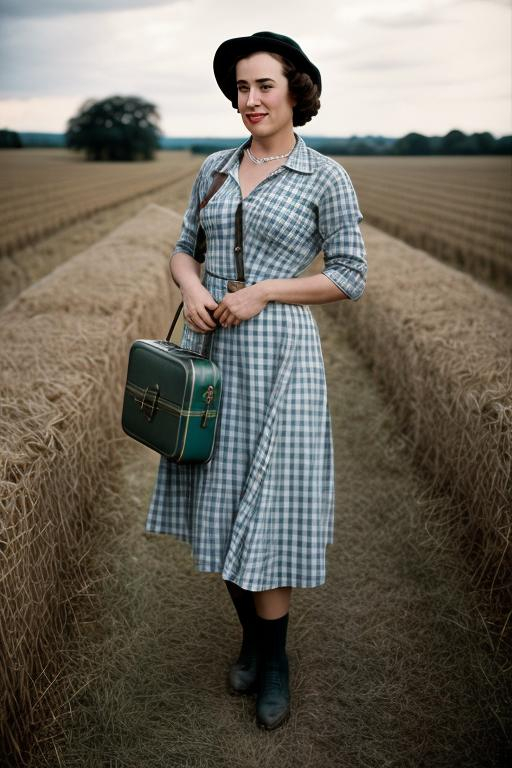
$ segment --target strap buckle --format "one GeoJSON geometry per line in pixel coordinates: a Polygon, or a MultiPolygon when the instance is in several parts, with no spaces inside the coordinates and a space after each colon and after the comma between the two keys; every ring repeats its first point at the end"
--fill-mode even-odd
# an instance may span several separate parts
{"type": "Polygon", "coordinates": [[[238,290],[242,289],[247,286],[246,285],[245,281],[235,280],[228,280],[227,283],[227,288],[228,292],[234,292],[238,290]]]}

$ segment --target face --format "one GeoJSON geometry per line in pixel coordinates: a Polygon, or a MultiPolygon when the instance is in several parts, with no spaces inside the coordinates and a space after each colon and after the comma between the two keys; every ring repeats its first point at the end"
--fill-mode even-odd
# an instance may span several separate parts
{"type": "Polygon", "coordinates": [[[287,78],[283,75],[281,62],[265,52],[258,52],[237,62],[236,67],[236,75],[238,99],[238,107],[245,125],[252,135],[267,136],[272,135],[282,130],[293,130],[293,107],[296,102],[289,93],[287,78]],[[251,120],[249,116],[251,114],[266,114],[259,121],[251,120]]]}

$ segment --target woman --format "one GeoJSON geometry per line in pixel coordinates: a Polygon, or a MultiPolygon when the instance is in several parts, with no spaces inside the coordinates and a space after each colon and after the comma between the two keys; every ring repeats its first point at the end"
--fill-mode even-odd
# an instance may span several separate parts
{"type": "Polygon", "coordinates": [[[307,147],[292,127],[304,124],[318,113],[321,74],[292,38],[267,31],[222,42],[214,57],[214,73],[219,87],[239,113],[251,137],[236,149],[216,151],[205,159],[194,183],[181,234],[172,255],[171,273],[182,294],[186,324],[180,345],[201,352],[205,334],[214,332],[211,356],[222,370],[223,388],[214,457],[205,465],[178,465],[162,457],[146,526],[148,531],[171,534],[189,542],[199,571],[221,572],[244,630],[240,654],[228,672],[232,692],[256,694],[257,725],[270,730],[282,724],[290,714],[289,674],[286,641],[292,587],[317,587],[325,582],[326,545],[333,542],[334,493],[333,444],[319,329],[308,305],[347,299],[358,300],[364,290],[367,271],[366,254],[359,227],[362,217],[349,175],[337,162],[307,147]],[[243,253],[246,287],[228,293],[227,279],[236,279],[235,243],[235,212],[241,202],[243,214],[243,253]],[[204,283],[194,253],[199,222],[207,238],[204,283]],[[210,186],[215,170],[229,174],[205,207],[198,209],[210,186]],[[326,268],[318,275],[299,277],[323,249],[326,268]]]}

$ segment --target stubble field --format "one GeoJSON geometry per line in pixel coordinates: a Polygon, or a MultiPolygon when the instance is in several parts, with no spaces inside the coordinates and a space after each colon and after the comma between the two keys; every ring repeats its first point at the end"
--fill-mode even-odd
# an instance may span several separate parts
{"type": "MultiPolygon", "coordinates": [[[[11,753],[26,747],[27,765],[77,766],[333,766],[497,766],[509,743],[510,495],[512,400],[511,158],[336,158],[350,173],[364,218],[361,228],[368,252],[369,282],[361,302],[311,305],[321,333],[335,439],[337,516],[326,585],[316,590],[296,590],[289,616],[293,718],[271,737],[255,730],[252,700],[232,700],[225,691],[225,669],[238,651],[239,629],[219,576],[195,573],[186,545],[166,537],[147,537],[142,530],[158,457],[120,432],[120,401],[130,339],[164,336],[179,296],[168,287],[167,260],[202,156],[161,152],[156,163],[91,165],[60,149],[2,152],[0,267],[3,431],[2,466],[3,533],[1,647],[5,660],[2,737],[11,753]],[[112,388],[113,400],[93,415],[94,383],[66,443],[67,386],[78,394],[94,380],[112,388]],[[114,360],[99,344],[110,333],[120,333],[114,360]],[[66,483],[64,495],[53,479],[58,472],[66,483]],[[85,461],[87,450],[104,444],[104,449],[85,461]],[[70,346],[77,328],[82,346],[70,346]]],[[[309,273],[323,268],[320,254],[309,273]]]]}

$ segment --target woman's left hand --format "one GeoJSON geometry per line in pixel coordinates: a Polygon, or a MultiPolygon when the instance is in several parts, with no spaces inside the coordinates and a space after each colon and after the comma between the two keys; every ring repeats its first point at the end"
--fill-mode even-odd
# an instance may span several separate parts
{"type": "Polygon", "coordinates": [[[228,327],[234,325],[239,325],[242,320],[247,320],[256,315],[265,307],[268,302],[262,281],[233,292],[226,293],[212,314],[212,317],[217,320],[224,327],[228,327]]]}

